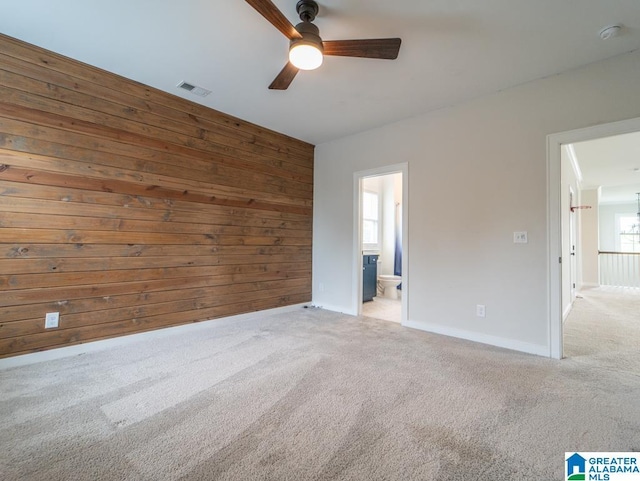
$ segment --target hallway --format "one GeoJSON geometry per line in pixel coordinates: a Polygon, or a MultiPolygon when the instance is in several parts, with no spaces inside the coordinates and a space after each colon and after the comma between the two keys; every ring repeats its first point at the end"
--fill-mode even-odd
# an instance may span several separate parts
{"type": "Polygon", "coordinates": [[[572,309],[564,324],[564,351],[565,357],[578,358],[585,356],[608,357],[614,357],[620,362],[635,362],[640,369],[640,289],[605,287],[581,290],[572,309]]]}

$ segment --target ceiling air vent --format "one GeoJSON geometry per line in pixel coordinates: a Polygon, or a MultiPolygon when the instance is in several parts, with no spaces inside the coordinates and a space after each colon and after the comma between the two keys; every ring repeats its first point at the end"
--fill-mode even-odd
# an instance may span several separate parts
{"type": "Polygon", "coordinates": [[[211,93],[211,91],[184,81],[181,81],[176,87],[183,89],[201,97],[205,97],[211,93]]]}

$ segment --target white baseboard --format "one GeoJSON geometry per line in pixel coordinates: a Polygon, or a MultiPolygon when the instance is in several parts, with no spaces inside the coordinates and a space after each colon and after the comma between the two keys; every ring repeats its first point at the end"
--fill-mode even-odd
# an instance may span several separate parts
{"type": "Polygon", "coordinates": [[[132,334],[70,346],[63,347],[1,359],[0,360],[0,370],[63,358],[107,349],[145,340],[155,339],[174,335],[179,332],[183,333],[209,329],[213,323],[219,323],[223,321],[237,322],[249,320],[261,316],[290,312],[310,305],[310,303],[302,303],[282,307],[225,317],[204,321],[191,323],[132,334]]]}
{"type": "Polygon", "coordinates": [[[351,309],[345,309],[344,307],[324,304],[322,303],[317,303],[319,304],[313,303],[314,307],[317,307],[326,310],[343,314],[351,315],[356,316],[354,315],[358,315],[353,313],[351,309]]]}
{"type": "Polygon", "coordinates": [[[550,346],[533,344],[524,342],[485,334],[428,323],[409,320],[403,323],[403,326],[433,333],[467,340],[526,353],[546,357],[550,357],[550,346]]]}

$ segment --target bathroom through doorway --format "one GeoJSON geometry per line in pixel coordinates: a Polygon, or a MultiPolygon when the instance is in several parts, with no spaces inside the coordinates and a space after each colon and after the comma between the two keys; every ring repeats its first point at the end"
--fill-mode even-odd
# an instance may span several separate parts
{"type": "Polygon", "coordinates": [[[406,249],[405,234],[406,226],[405,189],[406,175],[397,167],[388,171],[363,173],[357,179],[357,201],[358,254],[359,266],[358,313],[364,316],[400,323],[406,321],[406,249]]]}

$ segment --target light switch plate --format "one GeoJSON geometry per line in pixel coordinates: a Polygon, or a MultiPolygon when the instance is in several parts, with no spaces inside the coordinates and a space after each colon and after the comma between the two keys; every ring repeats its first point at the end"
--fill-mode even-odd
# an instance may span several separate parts
{"type": "Polygon", "coordinates": [[[528,236],[527,231],[519,231],[513,233],[513,242],[516,243],[522,243],[524,244],[528,243],[528,236]]]}

